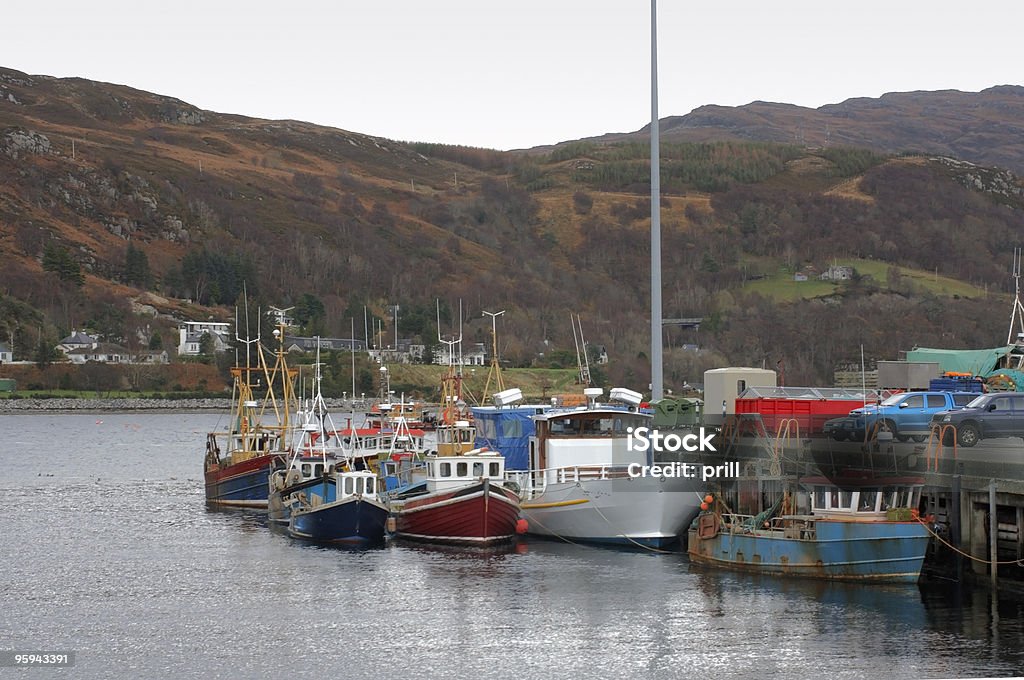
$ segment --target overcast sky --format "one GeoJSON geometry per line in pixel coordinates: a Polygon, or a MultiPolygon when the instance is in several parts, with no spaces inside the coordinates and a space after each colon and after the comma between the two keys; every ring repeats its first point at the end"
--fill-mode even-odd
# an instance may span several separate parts
{"type": "MultiPolygon", "coordinates": [[[[260,0],[181,0],[157,3],[144,0],[24,0],[6,5],[0,35],[0,65],[35,74],[72,76],[117,83],[178,98],[205,109],[275,119],[298,119],[398,140],[427,141],[506,149],[530,147],[605,133],[635,131],[650,121],[650,0],[359,0],[267,2],[260,0]]],[[[659,0],[659,116],[682,115],[704,104],[740,105],[759,100],[814,106],[894,91],[952,89],[975,91],[999,84],[1024,84],[1024,1],[985,2],[894,0],[836,3],[813,0],[687,2],[659,0]]]]}

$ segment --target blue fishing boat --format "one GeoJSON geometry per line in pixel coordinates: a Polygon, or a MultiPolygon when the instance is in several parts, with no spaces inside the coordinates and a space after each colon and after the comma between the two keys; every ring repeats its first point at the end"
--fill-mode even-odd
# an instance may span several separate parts
{"type": "Polygon", "coordinates": [[[376,475],[368,471],[336,471],[293,491],[294,503],[291,510],[287,532],[293,537],[320,543],[363,545],[383,542],[389,510],[378,494],[378,481],[376,475]]]}
{"type": "Polygon", "coordinates": [[[691,562],[759,573],[850,581],[916,582],[919,578],[930,537],[928,526],[917,517],[917,510],[924,479],[850,474],[839,478],[812,477],[801,480],[810,505],[810,513],[789,515],[794,497],[785,493],[771,509],[756,515],[741,515],[729,512],[721,500],[694,520],[688,534],[688,551],[691,562]]]}
{"type": "Polygon", "coordinates": [[[310,403],[297,414],[302,423],[286,465],[280,465],[269,475],[268,516],[271,524],[283,527],[291,537],[327,544],[369,544],[383,541],[389,509],[380,496],[378,481],[364,455],[377,452],[362,452],[353,445],[353,437],[344,435],[334,426],[320,390],[320,361],[315,364],[314,394],[310,403]]]}

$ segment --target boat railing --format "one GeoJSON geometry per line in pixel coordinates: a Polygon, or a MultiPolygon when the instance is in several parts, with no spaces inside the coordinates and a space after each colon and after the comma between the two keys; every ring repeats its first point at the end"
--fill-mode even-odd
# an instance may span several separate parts
{"type": "Polygon", "coordinates": [[[557,483],[561,484],[603,480],[631,479],[627,466],[617,465],[582,465],[536,470],[506,471],[506,480],[515,484],[520,490],[520,496],[524,499],[530,499],[543,493],[549,483],[557,483]]]}
{"type": "Polygon", "coordinates": [[[815,518],[807,515],[787,515],[777,516],[764,521],[761,526],[755,526],[761,516],[735,513],[721,513],[723,530],[731,534],[749,534],[758,531],[766,531],[775,532],[784,538],[802,540],[813,540],[816,536],[815,518]]]}

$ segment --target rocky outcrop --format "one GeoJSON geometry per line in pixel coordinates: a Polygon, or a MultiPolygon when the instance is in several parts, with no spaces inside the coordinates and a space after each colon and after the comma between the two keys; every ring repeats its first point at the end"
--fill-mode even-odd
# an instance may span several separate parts
{"type": "Polygon", "coordinates": [[[33,131],[20,129],[13,129],[5,132],[0,143],[0,149],[11,158],[16,159],[24,155],[48,155],[54,152],[49,139],[44,135],[33,131]]]}

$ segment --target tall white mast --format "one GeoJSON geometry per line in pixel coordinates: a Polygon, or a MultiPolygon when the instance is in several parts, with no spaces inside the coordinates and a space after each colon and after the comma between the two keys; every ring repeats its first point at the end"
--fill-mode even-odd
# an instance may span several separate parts
{"type": "Polygon", "coordinates": [[[657,0],[651,0],[651,200],[651,384],[652,400],[660,400],[663,396],[662,319],[660,193],[660,138],[659,134],[657,78],[657,0]]]}

